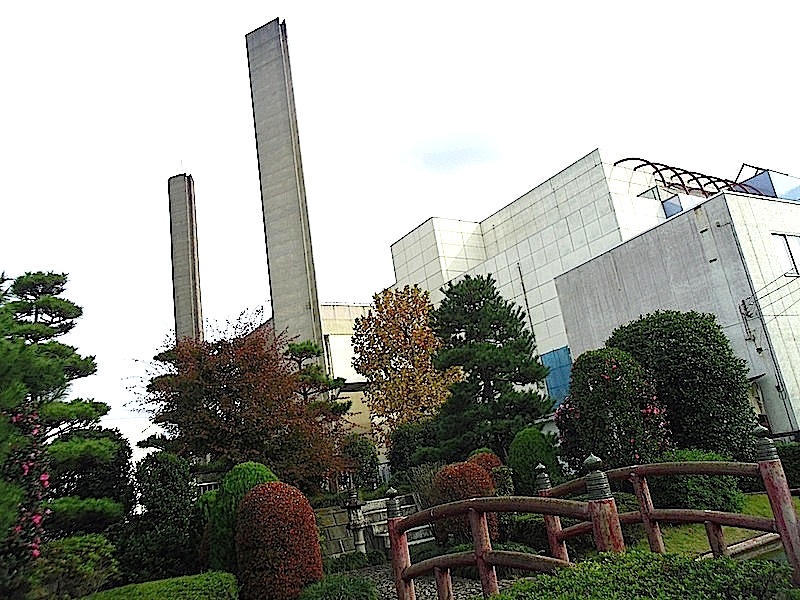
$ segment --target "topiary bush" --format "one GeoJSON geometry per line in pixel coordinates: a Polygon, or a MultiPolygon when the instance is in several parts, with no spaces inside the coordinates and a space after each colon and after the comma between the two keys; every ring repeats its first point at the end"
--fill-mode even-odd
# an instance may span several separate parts
{"type": "Polygon", "coordinates": [[[533,496],[537,495],[535,483],[536,474],[535,469],[538,464],[544,464],[553,483],[557,483],[560,479],[560,468],[557,457],[557,450],[555,444],[558,438],[552,434],[544,434],[536,425],[521,430],[515,436],[509,448],[508,465],[512,470],[515,489],[518,494],[533,496]]]}
{"type": "Polygon", "coordinates": [[[298,597],[305,586],[322,579],[322,559],[314,512],[304,495],[296,488],[281,482],[271,482],[258,485],[247,493],[240,503],[235,537],[240,586],[240,595],[243,600],[292,600],[298,597]]]}
{"type": "Polygon", "coordinates": [[[119,572],[118,563],[114,556],[115,547],[103,536],[98,534],[78,535],[48,542],[42,546],[42,555],[34,564],[34,569],[31,578],[31,590],[27,596],[28,600],[57,600],[83,597],[98,591],[116,579],[119,572]]]}
{"type": "Polygon", "coordinates": [[[121,503],[108,498],[82,498],[71,496],[66,496],[47,501],[47,506],[52,512],[47,521],[47,529],[51,534],[82,533],[101,533],[115,523],[122,521],[124,514],[124,507],[121,503]]]}
{"type": "Polygon", "coordinates": [[[362,577],[354,577],[343,575],[331,575],[305,588],[299,596],[299,600],[379,600],[377,589],[372,582],[362,577]]]}
{"type": "Polygon", "coordinates": [[[714,315],[694,312],[658,311],[616,329],[605,345],[629,352],[638,363],[653,376],[658,399],[665,404],[671,432],[672,447],[681,448],[698,448],[734,457],[738,460],[752,460],[754,453],[754,440],[751,432],[756,424],[756,418],[748,399],[748,370],[744,361],[735,355],[728,340],[714,315]]]}
{"type": "Polygon", "coordinates": [[[220,572],[207,572],[201,574],[147,582],[110,589],[90,596],[84,600],[158,600],[173,599],[196,600],[238,600],[238,590],[236,578],[233,574],[220,572]]]}
{"type": "MultiPolygon", "coordinates": [[[[680,508],[734,512],[741,510],[744,504],[744,496],[739,489],[737,479],[730,476],[673,475],[660,477],[647,477],[648,484],[654,505],[660,508],[680,508]]],[[[700,450],[684,450],[678,449],[665,452],[660,458],[660,462],[715,461],[724,461],[730,459],[718,454],[700,450]]]]}
{"type": "Polygon", "coordinates": [[[518,583],[494,598],[498,600],[617,600],[643,598],[657,598],[661,600],[711,599],[749,600],[762,599],[800,599],[800,592],[791,585],[791,571],[787,566],[768,561],[735,561],[728,558],[697,560],[692,556],[635,552],[620,553],[603,553],[573,567],[559,570],[553,575],[542,575],[518,583]]]}
{"type": "Polygon", "coordinates": [[[562,455],[573,472],[580,472],[587,456],[593,454],[601,458],[605,469],[651,462],[669,446],[664,406],[657,398],[654,385],[643,369],[630,354],[615,348],[604,348],[583,353],[574,363],[570,382],[569,395],[555,412],[555,423],[558,428],[562,455]]]}
{"type": "Polygon", "coordinates": [[[254,462],[246,462],[234,466],[224,477],[209,509],[209,566],[214,570],[237,573],[236,550],[234,540],[236,529],[236,522],[240,501],[248,492],[258,484],[277,481],[277,477],[263,464],[254,462]]]}
{"type": "MultiPolygon", "coordinates": [[[[439,504],[477,497],[495,496],[494,482],[491,474],[474,462],[462,462],[444,466],[434,475],[431,491],[434,504],[439,504]]],[[[466,515],[437,520],[434,525],[434,532],[437,543],[444,545],[452,534],[455,540],[464,541],[471,540],[471,530],[468,517],[466,515]]],[[[490,539],[496,539],[498,535],[498,526],[497,515],[490,513],[487,517],[490,539]]]]}

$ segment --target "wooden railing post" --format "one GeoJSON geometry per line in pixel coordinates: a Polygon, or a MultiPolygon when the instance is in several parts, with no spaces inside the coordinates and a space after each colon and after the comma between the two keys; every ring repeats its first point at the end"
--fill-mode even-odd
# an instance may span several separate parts
{"type": "Polygon", "coordinates": [[[772,509],[778,533],[781,537],[788,563],[793,568],[793,581],[796,585],[800,585],[800,532],[798,528],[798,519],[792,501],[791,494],[785,474],[773,440],[768,438],[768,430],[762,426],[757,426],[753,433],[757,438],[757,454],[759,469],[772,509]]]}
{"type": "Polygon", "coordinates": [[[486,554],[492,550],[487,521],[486,513],[469,508],[469,517],[473,540],[476,563],[481,583],[484,598],[499,593],[497,578],[494,566],[486,562],[486,554]]]}
{"type": "Polygon", "coordinates": [[[437,592],[437,600],[455,600],[453,595],[452,582],[449,568],[445,567],[444,568],[436,567],[434,570],[437,592]]]}
{"type": "Polygon", "coordinates": [[[710,547],[713,557],[718,558],[722,556],[729,556],[730,553],[724,535],[723,529],[721,525],[706,520],[704,523],[710,547]]]}
{"type": "Polygon", "coordinates": [[[621,553],[625,551],[625,546],[615,501],[612,495],[607,477],[600,469],[602,461],[592,454],[584,462],[584,466],[589,472],[585,478],[588,497],[588,512],[592,522],[595,544],[598,551],[605,552],[616,552],[621,553]]]}
{"type": "Polygon", "coordinates": [[[633,473],[630,477],[638,502],[643,524],[647,533],[649,545],[652,552],[662,553],[666,552],[661,532],[659,523],[651,519],[651,513],[654,508],[646,478],[633,473]]]}
{"type": "Polygon", "coordinates": [[[406,582],[402,577],[405,569],[411,565],[406,533],[398,533],[398,524],[402,519],[398,492],[393,488],[388,488],[386,501],[387,511],[387,524],[394,577],[398,600],[416,600],[415,591],[413,581],[406,582]]]}
{"type": "MultiPolygon", "coordinates": [[[[551,556],[568,562],[569,558],[566,543],[558,537],[562,529],[560,517],[552,515],[544,515],[544,519],[551,556]]],[[[544,465],[539,463],[536,468],[537,475],[535,479],[535,484],[538,495],[545,497],[549,496],[548,490],[551,488],[551,482],[544,465]]]]}

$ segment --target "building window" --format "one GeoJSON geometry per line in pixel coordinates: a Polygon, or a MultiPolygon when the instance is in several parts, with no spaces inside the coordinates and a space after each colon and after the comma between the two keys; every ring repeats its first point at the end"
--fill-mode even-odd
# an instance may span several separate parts
{"type": "Polygon", "coordinates": [[[568,393],[572,363],[569,348],[567,346],[542,354],[541,359],[542,363],[549,368],[549,373],[546,378],[546,385],[550,398],[555,401],[556,406],[560,405],[568,393]]]}
{"type": "Polygon", "coordinates": [[[796,235],[780,234],[772,234],[777,252],[780,265],[784,273],[797,275],[800,274],[800,236],[796,235]]]}

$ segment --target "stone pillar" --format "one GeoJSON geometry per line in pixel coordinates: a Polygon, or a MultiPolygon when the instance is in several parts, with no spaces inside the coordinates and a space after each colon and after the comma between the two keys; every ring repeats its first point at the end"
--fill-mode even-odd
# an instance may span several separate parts
{"type": "Polygon", "coordinates": [[[366,554],[365,530],[366,526],[366,521],[362,509],[364,502],[359,499],[357,490],[351,478],[348,498],[343,507],[347,509],[348,513],[348,523],[347,528],[353,533],[355,551],[366,554]]]}

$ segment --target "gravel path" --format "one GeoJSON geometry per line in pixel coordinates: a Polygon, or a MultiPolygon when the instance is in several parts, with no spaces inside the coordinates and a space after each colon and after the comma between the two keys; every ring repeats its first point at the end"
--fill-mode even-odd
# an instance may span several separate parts
{"type": "MultiPolygon", "coordinates": [[[[397,600],[392,572],[390,565],[383,565],[349,572],[353,575],[366,578],[373,582],[378,590],[380,600],[397,600]]],[[[453,577],[452,581],[454,597],[459,600],[468,600],[474,598],[481,598],[482,592],[479,581],[457,577],[453,577]]],[[[436,584],[432,576],[414,580],[417,600],[437,600],[436,584]]],[[[498,583],[501,590],[510,586],[514,581],[505,580],[498,583]]]]}

